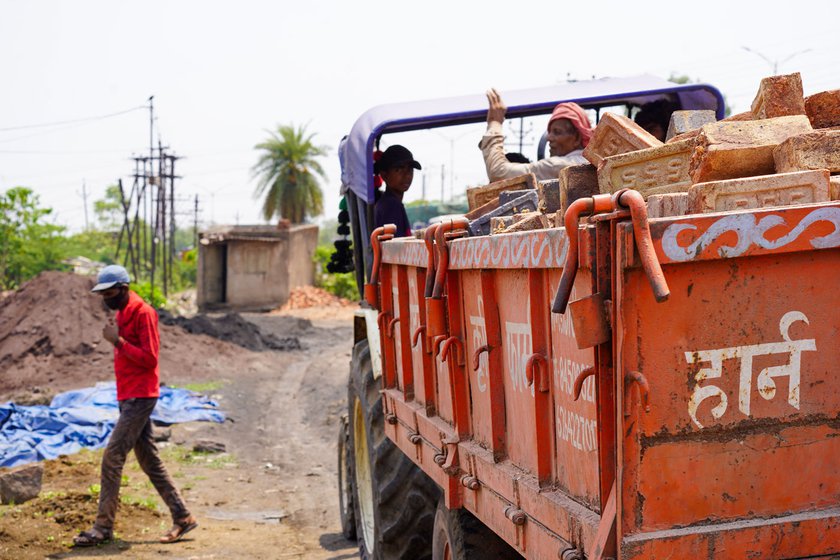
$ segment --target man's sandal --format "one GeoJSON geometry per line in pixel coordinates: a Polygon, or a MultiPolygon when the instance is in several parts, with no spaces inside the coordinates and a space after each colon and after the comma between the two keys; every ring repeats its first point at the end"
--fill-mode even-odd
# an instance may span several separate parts
{"type": "Polygon", "coordinates": [[[164,544],[171,544],[179,541],[189,532],[199,526],[194,516],[190,515],[190,516],[181,520],[174,521],[172,528],[160,538],[160,542],[164,544]]]}
{"type": "Polygon", "coordinates": [[[110,532],[102,531],[95,528],[89,531],[81,531],[73,540],[73,547],[91,547],[96,546],[110,542],[112,536],[110,532]]]}

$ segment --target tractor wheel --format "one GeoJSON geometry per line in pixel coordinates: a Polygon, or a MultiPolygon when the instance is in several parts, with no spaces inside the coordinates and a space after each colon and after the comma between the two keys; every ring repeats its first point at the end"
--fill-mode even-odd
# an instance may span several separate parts
{"type": "Polygon", "coordinates": [[[433,560],[479,560],[492,558],[496,560],[521,560],[522,556],[469,512],[463,509],[449,510],[441,499],[437,507],[435,518],[433,538],[433,560]]]}
{"type": "Polygon", "coordinates": [[[382,399],[379,379],[374,378],[367,340],[358,342],[354,347],[348,391],[350,439],[348,455],[355,488],[354,500],[356,527],[360,556],[364,560],[427,560],[431,558],[431,544],[436,502],[440,493],[438,486],[385,436],[382,399]]]}
{"type": "Polygon", "coordinates": [[[356,540],[356,522],[354,501],[355,487],[349,465],[349,435],[348,420],[346,416],[342,416],[340,420],[338,439],[337,468],[338,476],[340,516],[342,535],[349,540],[356,540]]]}

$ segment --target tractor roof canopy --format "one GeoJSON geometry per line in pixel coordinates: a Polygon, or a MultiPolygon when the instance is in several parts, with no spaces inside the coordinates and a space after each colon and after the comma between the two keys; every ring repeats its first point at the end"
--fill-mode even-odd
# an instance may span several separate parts
{"type": "MultiPolygon", "coordinates": [[[[360,116],[353,126],[349,135],[342,140],[338,149],[342,172],[342,194],[351,189],[364,203],[371,203],[374,199],[372,156],[377,138],[386,133],[403,132],[415,130],[480,122],[486,119],[487,101],[484,94],[381,105],[370,109],[360,116]]],[[[682,110],[699,109],[715,110],[718,120],[724,116],[724,104],[722,94],[710,84],[677,84],[649,75],[632,77],[612,78],[573,82],[532,89],[503,91],[502,96],[508,107],[507,118],[526,117],[549,113],[557,103],[573,101],[589,109],[594,109],[621,104],[640,105],[669,95],[678,97],[682,110]]]]}

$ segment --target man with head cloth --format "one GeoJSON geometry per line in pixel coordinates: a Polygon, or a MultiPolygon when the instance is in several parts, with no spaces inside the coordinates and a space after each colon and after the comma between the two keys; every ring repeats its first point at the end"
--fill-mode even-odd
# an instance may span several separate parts
{"type": "Polygon", "coordinates": [[[492,89],[487,92],[489,107],[487,121],[487,129],[479,144],[483,155],[489,180],[496,181],[529,173],[533,173],[538,180],[557,179],[561,169],[573,165],[589,163],[582,155],[582,150],[587,146],[592,135],[591,125],[585,111],[576,103],[561,103],[555,107],[548,124],[548,142],[550,150],[550,157],[529,164],[509,162],[505,156],[502,125],[505,119],[506,107],[497,91],[492,89]]]}

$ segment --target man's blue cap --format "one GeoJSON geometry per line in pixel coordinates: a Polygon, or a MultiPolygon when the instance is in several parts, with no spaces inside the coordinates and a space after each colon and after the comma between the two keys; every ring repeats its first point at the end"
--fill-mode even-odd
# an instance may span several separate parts
{"type": "Polygon", "coordinates": [[[97,280],[97,284],[92,288],[91,292],[96,292],[103,291],[121,284],[130,284],[130,279],[129,274],[125,268],[119,265],[109,265],[100,270],[97,280]]]}

